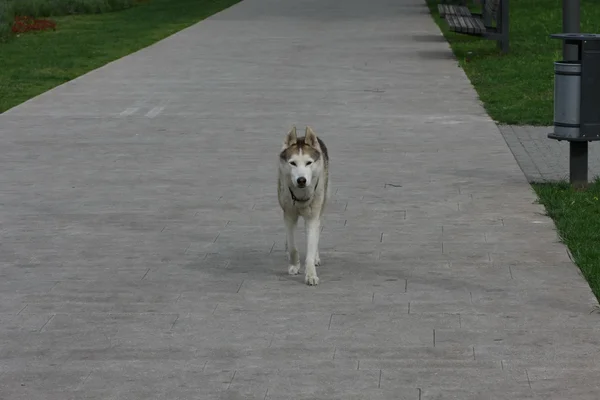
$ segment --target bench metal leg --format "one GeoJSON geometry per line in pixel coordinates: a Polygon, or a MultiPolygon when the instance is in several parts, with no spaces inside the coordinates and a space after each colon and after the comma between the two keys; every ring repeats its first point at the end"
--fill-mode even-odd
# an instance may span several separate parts
{"type": "Polygon", "coordinates": [[[481,0],[482,13],[484,25],[487,27],[491,27],[492,25],[492,16],[487,12],[486,11],[485,5],[486,1],[493,1],[491,0],[481,0]]]}
{"type": "Polygon", "coordinates": [[[500,3],[501,10],[500,11],[501,18],[499,19],[497,28],[501,35],[501,37],[498,43],[502,53],[508,53],[509,49],[509,29],[510,25],[509,20],[509,0],[501,0],[500,3]]]}

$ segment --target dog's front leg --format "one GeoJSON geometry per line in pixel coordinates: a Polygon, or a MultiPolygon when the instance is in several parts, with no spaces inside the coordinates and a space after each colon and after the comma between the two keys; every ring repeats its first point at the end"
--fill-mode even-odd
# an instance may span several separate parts
{"type": "Polygon", "coordinates": [[[319,279],[317,276],[315,264],[317,258],[320,228],[320,220],[317,216],[306,220],[307,250],[305,264],[305,283],[309,285],[318,285],[319,279]]]}
{"type": "Polygon", "coordinates": [[[289,264],[288,273],[291,275],[295,275],[299,273],[300,268],[300,264],[299,255],[296,246],[295,242],[294,233],[297,223],[298,219],[298,215],[292,215],[284,213],[284,218],[286,230],[286,249],[288,252],[288,256],[289,264]]]}

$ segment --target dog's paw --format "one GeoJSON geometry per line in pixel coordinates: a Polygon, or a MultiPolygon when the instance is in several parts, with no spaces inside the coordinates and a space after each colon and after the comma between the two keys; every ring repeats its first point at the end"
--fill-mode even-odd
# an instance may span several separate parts
{"type": "Polygon", "coordinates": [[[305,283],[310,286],[315,286],[319,284],[319,279],[316,274],[306,274],[305,279],[305,283]]]}
{"type": "Polygon", "coordinates": [[[289,275],[296,275],[298,274],[300,269],[300,265],[290,265],[288,269],[288,270],[289,275]]]}

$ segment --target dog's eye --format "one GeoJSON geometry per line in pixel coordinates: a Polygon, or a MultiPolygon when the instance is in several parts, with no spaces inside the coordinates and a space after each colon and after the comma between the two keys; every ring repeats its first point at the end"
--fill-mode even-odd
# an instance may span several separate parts
{"type": "Polygon", "coordinates": [[[312,164],[311,160],[310,162],[309,160],[306,164],[306,166],[308,166],[312,164]]]}
{"type": "Polygon", "coordinates": [[[296,163],[295,162],[291,162],[290,163],[292,166],[296,166],[296,163]]]}

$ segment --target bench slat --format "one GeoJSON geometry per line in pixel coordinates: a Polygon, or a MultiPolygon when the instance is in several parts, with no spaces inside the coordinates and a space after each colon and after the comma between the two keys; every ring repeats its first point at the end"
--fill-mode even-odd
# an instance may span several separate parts
{"type": "Polygon", "coordinates": [[[438,4],[438,10],[440,17],[444,18],[443,17],[448,13],[448,6],[445,4],[438,4]]]}
{"type": "Polygon", "coordinates": [[[468,33],[467,27],[463,24],[462,17],[461,17],[454,15],[449,15],[445,18],[451,31],[468,33]]]}
{"type": "Polygon", "coordinates": [[[458,15],[471,16],[470,10],[466,6],[462,6],[443,4],[438,4],[438,9],[439,13],[442,18],[448,15],[458,15]]]}
{"type": "Polygon", "coordinates": [[[471,18],[471,21],[473,25],[474,33],[479,34],[484,34],[487,30],[484,23],[481,19],[477,18],[471,18]]]}
{"type": "Polygon", "coordinates": [[[486,32],[486,28],[481,20],[477,18],[454,15],[448,15],[446,19],[451,31],[462,33],[465,33],[473,35],[480,35],[486,32]]]}
{"type": "Polygon", "coordinates": [[[457,15],[470,16],[471,16],[471,13],[468,7],[461,6],[461,7],[456,9],[456,11],[455,11],[457,15]]]}

